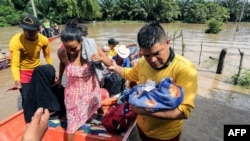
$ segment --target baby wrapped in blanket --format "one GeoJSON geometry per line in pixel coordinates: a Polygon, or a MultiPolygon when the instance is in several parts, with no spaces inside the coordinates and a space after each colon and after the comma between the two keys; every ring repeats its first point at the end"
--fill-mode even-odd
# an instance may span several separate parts
{"type": "Polygon", "coordinates": [[[183,100],[184,96],[184,91],[182,87],[178,86],[174,83],[173,82],[171,78],[166,78],[156,85],[152,84],[153,81],[149,81],[145,84],[143,84],[135,86],[131,89],[124,91],[124,100],[126,101],[130,104],[137,107],[141,107],[144,108],[149,111],[154,112],[158,111],[163,110],[173,109],[180,105],[183,100]]]}

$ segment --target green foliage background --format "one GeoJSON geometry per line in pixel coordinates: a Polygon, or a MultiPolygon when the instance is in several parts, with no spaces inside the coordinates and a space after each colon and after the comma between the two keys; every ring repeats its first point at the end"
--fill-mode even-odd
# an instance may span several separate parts
{"type": "MultiPolygon", "coordinates": [[[[80,22],[90,21],[94,20],[103,21],[129,20],[138,21],[146,21],[157,20],[161,22],[172,22],[179,21],[191,23],[205,23],[212,18],[221,22],[232,22],[243,21],[245,22],[250,20],[250,5],[248,1],[246,2],[243,17],[239,19],[242,8],[245,0],[33,0],[35,4],[37,15],[41,20],[47,18],[59,24],[63,24],[69,19],[75,18],[80,22]]],[[[31,3],[31,0],[0,0],[0,26],[9,26],[18,24],[18,20],[22,14],[28,13],[33,14],[31,3]]]]}

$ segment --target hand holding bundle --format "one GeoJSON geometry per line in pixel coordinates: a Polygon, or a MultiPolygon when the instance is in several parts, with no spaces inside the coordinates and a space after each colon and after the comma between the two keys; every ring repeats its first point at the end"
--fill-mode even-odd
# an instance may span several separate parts
{"type": "Polygon", "coordinates": [[[129,90],[125,91],[124,93],[124,97],[126,101],[130,104],[137,107],[141,107],[144,108],[149,111],[154,112],[158,111],[163,110],[173,109],[180,105],[183,100],[184,96],[184,91],[182,87],[178,86],[174,83],[172,81],[170,78],[165,78],[158,84],[154,87],[151,85],[144,84],[138,85],[129,90]]]}

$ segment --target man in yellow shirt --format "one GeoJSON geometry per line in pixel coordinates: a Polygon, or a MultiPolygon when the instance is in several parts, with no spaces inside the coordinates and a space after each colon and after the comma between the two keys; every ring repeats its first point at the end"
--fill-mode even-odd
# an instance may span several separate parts
{"type": "Polygon", "coordinates": [[[22,104],[24,103],[27,95],[33,70],[38,66],[41,65],[40,56],[40,51],[43,51],[43,53],[45,60],[48,64],[52,64],[52,60],[50,54],[50,46],[48,38],[39,33],[40,29],[40,25],[39,20],[35,17],[31,15],[26,15],[24,16],[23,16],[20,22],[20,27],[23,28],[23,32],[19,33],[18,33],[12,37],[9,44],[11,61],[11,69],[13,78],[15,82],[15,85],[7,90],[15,90],[19,89],[21,93],[22,97],[22,104]]]}
{"type": "Polygon", "coordinates": [[[133,106],[134,112],[138,114],[137,119],[137,126],[139,131],[140,137],[143,141],[179,141],[183,124],[183,120],[188,118],[190,115],[193,108],[194,110],[194,103],[197,91],[197,70],[193,63],[182,56],[174,52],[174,51],[170,46],[170,40],[167,39],[165,32],[161,25],[157,22],[153,21],[142,27],[139,32],[137,38],[140,49],[143,55],[139,61],[137,65],[132,68],[123,68],[119,66],[113,61],[113,65],[109,67],[109,69],[117,72],[127,79],[134,82],[138,82],[140,84],[147,83],[145,82],[149,80],[154,81],[156,85],[162,80],[167,77],[173,78],[173,82],[180,86],[184,88],[184,99],[182,103],[176,108],[170,110],[166,110],[154,112],[149,111],[143,108],[133,106]]]}
{"type": "Polygon", "coordinates": [[[110,57],[113,57],[118,53],[116,52],[119,46],[119,41],[115,40],[114,38],[110,38],[108,41],[108,46],[110,47],[109,54],[110,57]]]}
{"type": "MultiPolygon", "coordinates": [[[[113,57],[118,54],[117,53],[118,48],[122,45],[118,43],[120,42],[116,40],[117,39],[111,38],[108,40],[108,45],[110,49],[108,54],[110,58],[111,56],[111,58],[113,57]]],[[[137,43],[133,43],[129,44],[124,45],[128,48],[130,48],[130,54],[133,54],[135,51],[137,47],[137,43]]]]}

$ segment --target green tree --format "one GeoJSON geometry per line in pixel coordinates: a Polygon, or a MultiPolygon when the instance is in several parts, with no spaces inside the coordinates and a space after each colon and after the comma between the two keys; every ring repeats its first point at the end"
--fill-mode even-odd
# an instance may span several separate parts
{"type": "Polygon", "coordinates": [[[100,9],[97,0],[56,0],[57,6],[61,9],[65,8],[66,9],[66,13],[65,13],[67,16],[68,17],[76,18],[81,20],[85,19],[86,20],[92,20],[98,18],[100,18],[102,15],[100,11],[100,9]]]}
{"type": "Polygon", "coordinates": [[[194,18],[192,10],[193,12],[195,8],[194,3],[192,0],[180,0],[179,3],[179,7],[180,5],[181,12],[180,16],[181,16],[180,20],[184,20],[183,21],[191,23],[195,21],[194,18]]]}
{"type": "Polygon", "coordinates": [[[194,21],[196,23],[204,23],[206,22],[208,10],[205,4],[197,3],[195,3],[194,6],[195,8],[191,11],[193,15],[194,21]]]}
{"type": "Polygon", "coordinates": [[[12,0],[12,1],[14,5],[15,9],[20,10],[24,10],[25,9],[27,4],[30,0],[12,0]]]}
{"type": "Polygon", "coordinates": [[[155,8],[160,11],[156,12],[160,14],[160,21],[165,22],[172,22],[176,19],[177,19],[180,14],[180,9],[178,3],[177,4],[176,0],[161,0],[163,1],[158,1],[158,2],[155,8]]]}
{"type": "Polygon", "coordinates": [[[152,0],[140,0],[138,1],[141,8],[142,7],[144,9],[146,18],[146,21],[152,20],[156,19],[155,16],[154,10],[155,4],[156,3],[152,2],[152,0]]]}
{"type": "Polygon", "coordinates": [[[145,21],[147,16],[147,14],[145,10],[146,9],[144,9],[139,5],[137,4],[133,6],[133,10],[131,11],[130,11],[129,15],[130,15],[133,17],[130,19],[135,20],[140,20],[145,21]]]}
{"type": "Polygon", "coordinates": [[[102,14],[102,18],[106,20],[112,20],[113,14],[114,16],[114,11],[113,11],[115,4],[115,0],[99,0],[99,4],[101,9],[102,14]]]}
{"type": "Polygon", "coordinates": [[[41,19],[42,19],[46,18],[56,23],[57,23],[61,24],[63,21],[63,19],[67,19],[67,17],[65,13],[66,13],[66,10],[62,9],[58,9],[60,8],[58,7],[56,1],[52,0],[34,0],[35,6],[36,4],[36,9],[38,17],[41,19]]]}
{"type": "Polygon", "coordinates": [[[219,5],[219,4],[212,2],[208,2],[206,5],[206,7],[208,11],[206,19],[209,19],[214,18],[221,21],[225,21],[229,19],[230,18],[229,15],[228,9],[219,5]]]}
{"type": "Polygon", "coordinates": [[[191,9],[190,4],[191,4],[190,0],[178,0],[177,2],[179,6],[180,10],[179,20],[183,20],[181,21],[185,20],[186,15],[188,15],[188,12],[187,12],[190,7],[191,9]]]}
{"type": "Polygon", "coordinates": [[[117,0],[113,9],[115,14],[114,13],[115,18],[121,20],[121,19],[126,20],[145,20],[146,16],[146,13],[144,9],[138,4],[136,0],[119,0],[118,2],[117,0]]]}
{"type": "Polygon", "coordinates": [[[250,19],[250,3],[248,2],[247,1],[244,13],[244,19],[241,20],[243,21],[248,21],[249,23],[250,19]]]}
{"type": "Polygon", "coordinates": [[[16,12],[15,8],[12,6],[8,6],[0,5],[0,27],[4,27],[12,25],[18,24],[20,17],[21,16],[17,13],[16,12]]]}
{"type": "Polygon", "coordinates": [[[140,5],[145,11],[146,17],[147,15],[146,20],[158,20],[162,22],[172,22],[176,19],[177,19],[180,14],[180,9],[178,4],[176,0],[154,0],[152,3],[152,0],[139,0],[140,5]]]}
{"type": "Polygon", "coordinates": [[[12,2],[12,0],[1,0],[0,3],[0,5],[10,6],[14,6],[12,2]]]}
{"type": "Polygon", "coordinates": [[[230,17],[229,21],[235,21],[239,20],[240,15],[243,4],[243,1],[241,0],[219,0],[219,3],[224,7],[228,8],[229,10],[230,17]]]}

